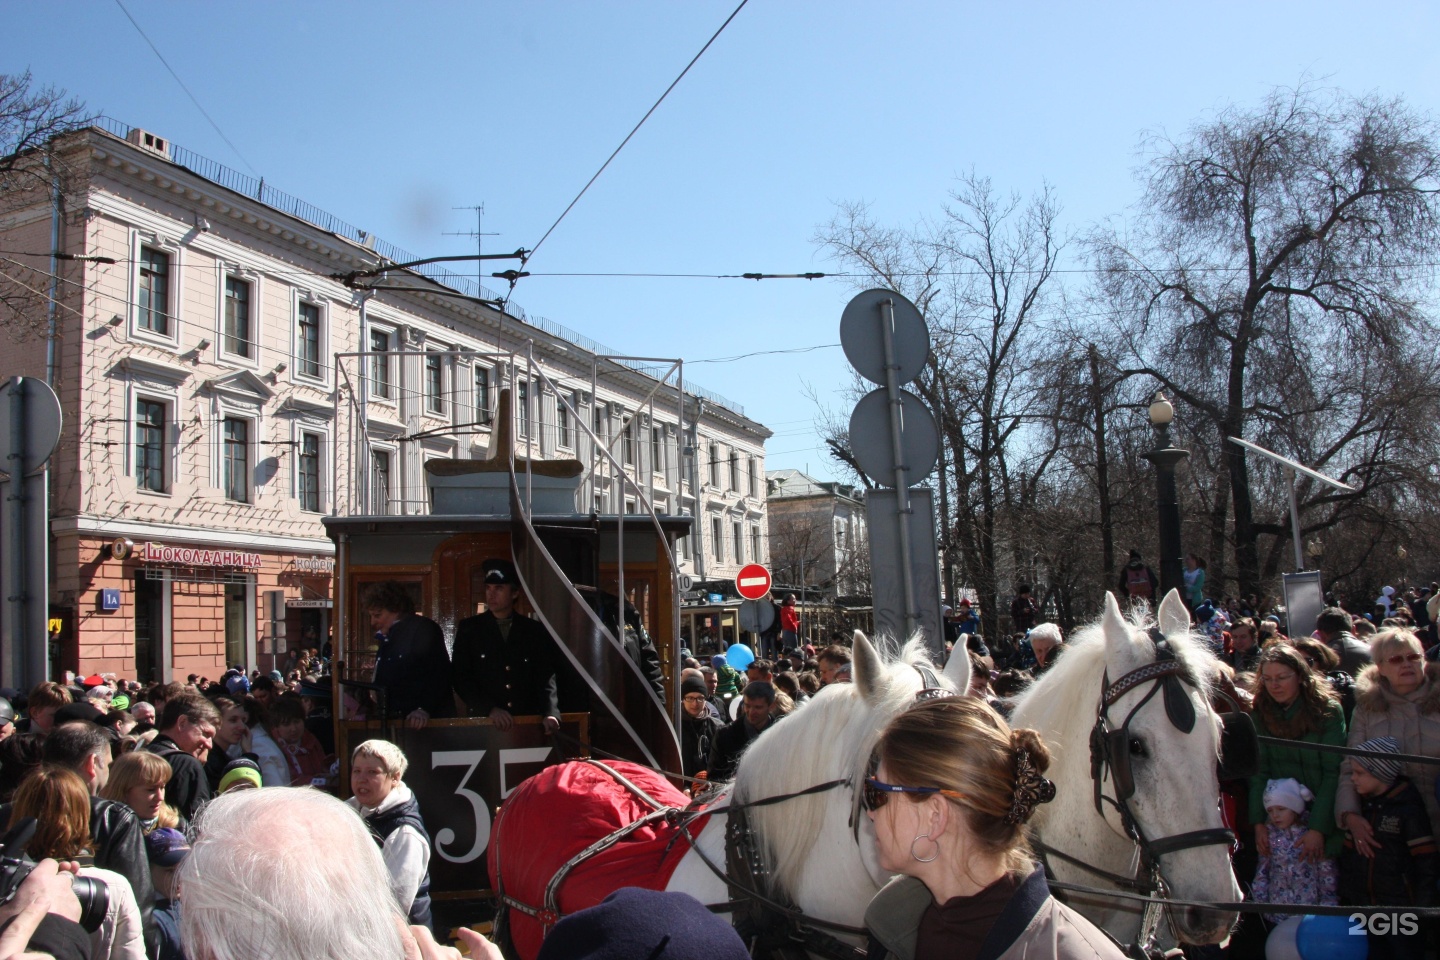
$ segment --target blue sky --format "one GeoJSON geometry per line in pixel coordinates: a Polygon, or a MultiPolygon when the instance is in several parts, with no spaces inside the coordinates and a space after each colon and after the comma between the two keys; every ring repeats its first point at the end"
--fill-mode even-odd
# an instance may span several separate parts
{"type": "MultiPolygon", "coordinates": [[[[1227,102],[1255,103],[1272,87],[1312,77],[1348,91],[1402,95],[1423,111],[1440,109],[1440,6],[1418,3],[1002,4],[751,1],[532,259],[534,273],[785,273],[833,269],[810,240],[840,200],[866,200],[881,221],[903,225],[938,211],[957,172],[973,168],[1003,188],[1028,193],[1047,180],[1055,187],[1068,229],[1078,232],[1134,203],[1140,138],[1146,130],[1177,133],[1227,102]]],[[[734,0],[655,3],[187,3],[126,0],[127,7],[241,154],[230,148],[183,93],[112,0],[30,3],[5,0],[0,72],[31,69],[37,81],[65,87],[95,110],[149,130],[285,190],[420,255],[470,252],[474,241],[441,233],[474,229],[473,214],[450,208],[484,202],[487,250],[532,247],[599,165],[735,6],[734,0]]],[[[728,396],[774,430],[766,465],[837,477],[814,432],[814,396],[848,415],[848,368],[838,347],[717,364],[694,361],[836,343],[840,311],[855,289],[844,282],[536,277],[521,281],[515,302],[623,351],[686,358],[686,377],[728,396]]]]}

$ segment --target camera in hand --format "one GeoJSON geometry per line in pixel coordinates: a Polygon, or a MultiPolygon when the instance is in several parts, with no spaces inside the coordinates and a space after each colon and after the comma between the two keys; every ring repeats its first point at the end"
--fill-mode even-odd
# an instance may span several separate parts
{"type": "MultiPolygon", "coordinates": [[[[24,818],[0,838],[0,905],[8,903],[15,897],[22,883],[35,867],[37,863],[27,855],[25,849],[35,833],[37,821],[33,818],[24,818]]],[[[72,876],[72,888],[81,908],[80,924],[88,933],[95,933],[105,919],[109,906],[109,892],[105,881],[86,877],[72,876]]]]}

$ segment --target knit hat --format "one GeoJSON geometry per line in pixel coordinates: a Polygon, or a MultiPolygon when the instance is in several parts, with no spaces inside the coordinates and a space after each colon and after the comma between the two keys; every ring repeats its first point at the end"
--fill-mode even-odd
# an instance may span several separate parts
{"type": "Polygon", "coordinates": [[[230,677],[226,682],[226,688],[229,693],[233,695],[237,695],[242,697],[248,693],[250,689],[250,681],[244,674],[237,674],[230,677]]]}
{"type": "Polygon", "coordinates": [[[127,710],[130,705],[130,697],[126,694],[117,694],[111,701],[110,705],[113,710],[127,710]]]}
{"type": "Polygon", "coordinates": [[[702,678],[694,677],[687,677],[682,679],[681,687],[682,697],[691,694],[695,694],[708,695],[708,690],[705,682],[702,678]]]}
{"type": "Polygon", "coordinates": [[[727,659],[722,655],[716,655],[711,658],[711,666],[717,669],[724,665],[727,665],[727,659]]]}
{"type": "Polygon", "coordinates": [[[177,829],[160,827],[145,836],[145,843],[148,860],[153,865],[163,867],[173,867],[182,862],[191,851],[191,847],[184,834],[177,829]]]}
{"type": "Polygon", "coordinates": [[[748,960],[749,950],[730,924],[688,894],[633,888],[618,889],[598,905],[577,912],[560,920],[542,943],[536,960],[633,960],[638,957],[653,960],[748,960]]]}
{"type": "Polygon", "coordinates": [[[1273,807],[1284,807],[1301,815],[1305,812],[1307,802],[1314,800],[1314,795],[1309,788],[1292,778],[1268,781],[1263,794],[1263,803],[1266,809],[1273,807]]]}
{"type": "Polygon", "coordinates": [[[242,783],[247,783],[256,788],[263,786],[260,769],[255,762],[247,758],[240,758],[229,763],[226,767],[219,782],[218,793],[222,794],[242,783]]]}
{"type": "MultiPolygon", "coordinates": [[[[1392,784],[1401,775],[1402,765],[1400,761],[1355,755],[1351,761],[1361,765],[1364,769],[1383,783],[1392,784]]],[[[1399,754],[1399,744],[1395,737],[1385,736],[1372,738],[1358,745],[1358,749],[1382,753],[1399,754]]]]}

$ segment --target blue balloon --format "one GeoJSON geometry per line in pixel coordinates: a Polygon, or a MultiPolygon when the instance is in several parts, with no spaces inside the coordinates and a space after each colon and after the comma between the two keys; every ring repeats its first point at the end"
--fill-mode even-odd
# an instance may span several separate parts
{"type": "Polygon", "coordinates": [[[1303,960],[1364,960],[1368,955],[1368,939],[1364,926],[1353,924],[1348,916],[1327,916],[1307,915],[1302,918],[1296,932],[1296,944],[1303,960]]]}
{"type": "Polygon", "coordinates": [[[727,663],[733,668],[743,672],[756,658],[752,650],[746,644],[732,644],[725,653],[727,663]]]}

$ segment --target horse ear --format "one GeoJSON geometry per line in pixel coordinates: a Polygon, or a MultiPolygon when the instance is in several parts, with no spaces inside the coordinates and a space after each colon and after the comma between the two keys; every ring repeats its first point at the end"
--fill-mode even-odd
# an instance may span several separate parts
{"type": "Polygon", "coordinates": [[[860,629],[854,632],[852,655],[852,680],[865,701],[873,705],[880,701],[885,675],[884,666],[876,649],[860,629]]]}
{"type": "Polygon", "coordinates": [[[1172,588],[1166,595],[1159,606],[1158,615],[1158,625],[1161,633],[1167,636],[1186,633],[1190,625],[1190,616],[1177,590],[1172,588]]]}
{"type": "Polygon", "coordinates": [[[950,656],[942,672],[944,676],[953,683],[959,693],[964,694],[969,690],[972,672],[972,668],[967,648],[963,647],[957,643],[950,656]]]}

